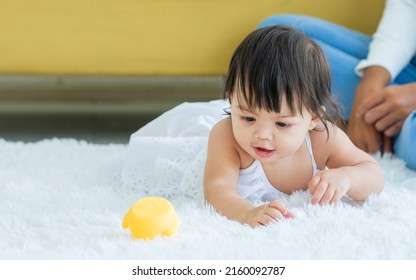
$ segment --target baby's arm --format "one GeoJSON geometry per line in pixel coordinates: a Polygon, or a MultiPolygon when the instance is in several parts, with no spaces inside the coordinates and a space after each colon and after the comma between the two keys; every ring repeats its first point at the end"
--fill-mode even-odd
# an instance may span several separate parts
{"type": "MultiPolygon", "coordinates": [[[[357,201],[364,201],[371,193],[378,193],[383,190],[384,178],[382,171],[377,162],[368,154],[357,148],[343,131],[336,127],[334,132],[330,126],[330,135],[328,141],[322,142],[323,139],[320,139],[322,144],[317,144],[318,150],[313,152],[319,153],[320,151],[324,154],[326,165],[329,169],[321,171],[312,178],[308,185],[310,191],[313,195],[311,203],[316,204],[334,203],[346,194],[351,198],[357,201]]],[[[317,140],[322,136],[318,131],[313,137],[317,140]]]]}
{"type": "Polygon", "coordinates": [[[253,227],[267,224],[273,220],[277,220],[289,215],[283,203],[279,200],[257,207],[255,207],[240,197],[237,192],[237,187],[240,165],[240,158],[235,141],[233,136],[229,119],[228,118],[215,125],[210,134],[208,148],[208,152],[204,177],[204,193],[206,201],[214,207],[216,211],[230,219],[238,221],[243,224],[247,224],[253,227]]]}

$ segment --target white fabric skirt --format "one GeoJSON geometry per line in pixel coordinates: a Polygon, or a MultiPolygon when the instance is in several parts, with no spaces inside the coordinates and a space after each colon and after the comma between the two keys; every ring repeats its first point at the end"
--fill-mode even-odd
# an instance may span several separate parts
{"type": "Polygon", "coordinates": [[[160,196],[168,198],[179,195],[186,195],[199,200],[203,200],[203,176],[206,157],[208,135],[213,125],[227,116],[223,110],[230,107],[229,102],[222,100],[217,100],[209,102],[184,103],[166,112],[131,135],[121,175],[123,187],[137,190],[139,196],[160,196]]]}

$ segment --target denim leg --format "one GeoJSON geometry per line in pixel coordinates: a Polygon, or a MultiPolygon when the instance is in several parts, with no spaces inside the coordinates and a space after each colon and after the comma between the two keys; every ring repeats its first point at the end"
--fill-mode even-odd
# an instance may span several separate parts
{"type": "MultiPolygon", "coordinates": [[[[406,166],[411,169],[416,170],[416,109],[407,117],[399,134],[395,137],[394,142],[394,153],[398,158],[402,159],[406,162],[406,166]]],[[[416,81],[416,57],[413,57],[409,64],[402,70],[396,78],[391,84],[404,84],[414,82],[416,81]]]]}
{"type": "Polygon", "coordinates": [[[316,39],[359,59],[363,59],[367,57],[369,44],[372,38],[365,34],[347,28],[343,26],[320,19],[308,16],[300,15],[283,14],[269,17],[265,19],[260,23],[259,27],[262,27],[279,24],[289,25],[301,31],[311,38],[316,39]]]}
{"type": "Polygon", "coordinates": [[[323,50],[327,58],[331,72],[332,80],[331,91],[340,107],[341,114],[344,119],[349,119],[354,97],[356,87],[360,81],[360,77],[354,73],[354,68],[360,60],[355,57],[350,55],[332,46],[318,40],[315,41],[317,42],[323,50]]]}
{"type": "Polygon", "coordinates": [[[416,111],[413,111],[406,119],[404,124],[400,132],[394,141],[394,152],[397,157],[404,160],[407,166],[411,169],[416,170],[416,111]]]}

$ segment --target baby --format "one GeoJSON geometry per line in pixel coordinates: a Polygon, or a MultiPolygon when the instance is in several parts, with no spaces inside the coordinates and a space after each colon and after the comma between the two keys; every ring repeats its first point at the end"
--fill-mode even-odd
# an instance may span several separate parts
{"type": "Polygon", "coordinates": [[[371,156],[354,146],[344,132],[336,126],[339,118],[337,106],[332,100],[330,89],[330,74],[327,62],[323,53],[319,46],[299,31],[287,26],[277,25],[258,29],[249,34],[237,48],[232,57],[225,85],[224,98],[229,100],[231,106],[228,117],[218,122],[212,129],[209,136],[208,151],[204,176],[204,193],[206,201],[210,204],[221,214],[229,218],[254,227],[292,216],[283,202],[282,198],[298,190],[308,190],[312,195],[311,204],[334,204],[345,195],[356,201],[364,201],[370,194],[382,192],[384,181],[382,172],[376,161],[371,156]],[[256,201],[267,202],[256,207],[247,201],[256,201]]]}

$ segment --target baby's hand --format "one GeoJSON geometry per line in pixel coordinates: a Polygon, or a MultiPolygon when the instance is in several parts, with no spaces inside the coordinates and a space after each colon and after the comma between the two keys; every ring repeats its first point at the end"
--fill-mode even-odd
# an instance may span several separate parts
{"type": "Polygon", "coordinates": [[[319,172],[309,181],[308,185],[310,193],[313,195],[311,202],[313,205],[318,203],[321,204],[333,204],[340,200],[347,192],[350,188],[351,184],[348,175],[345,171],[340,168],[335,169],[324,170],[319,172]]]}
{"type": "Polygon", "coordinates": [[[266,225],[271,222],[281,220],[284,218],[290,218],[294,217],[293,213],[289,212],[281,199],[276,199],[278,200],[274,200],[268,204],[261,205],[248,211],[244,217],[242,223],[250,225],[252,227],[256,227],[260,225],[266,225]]]}

